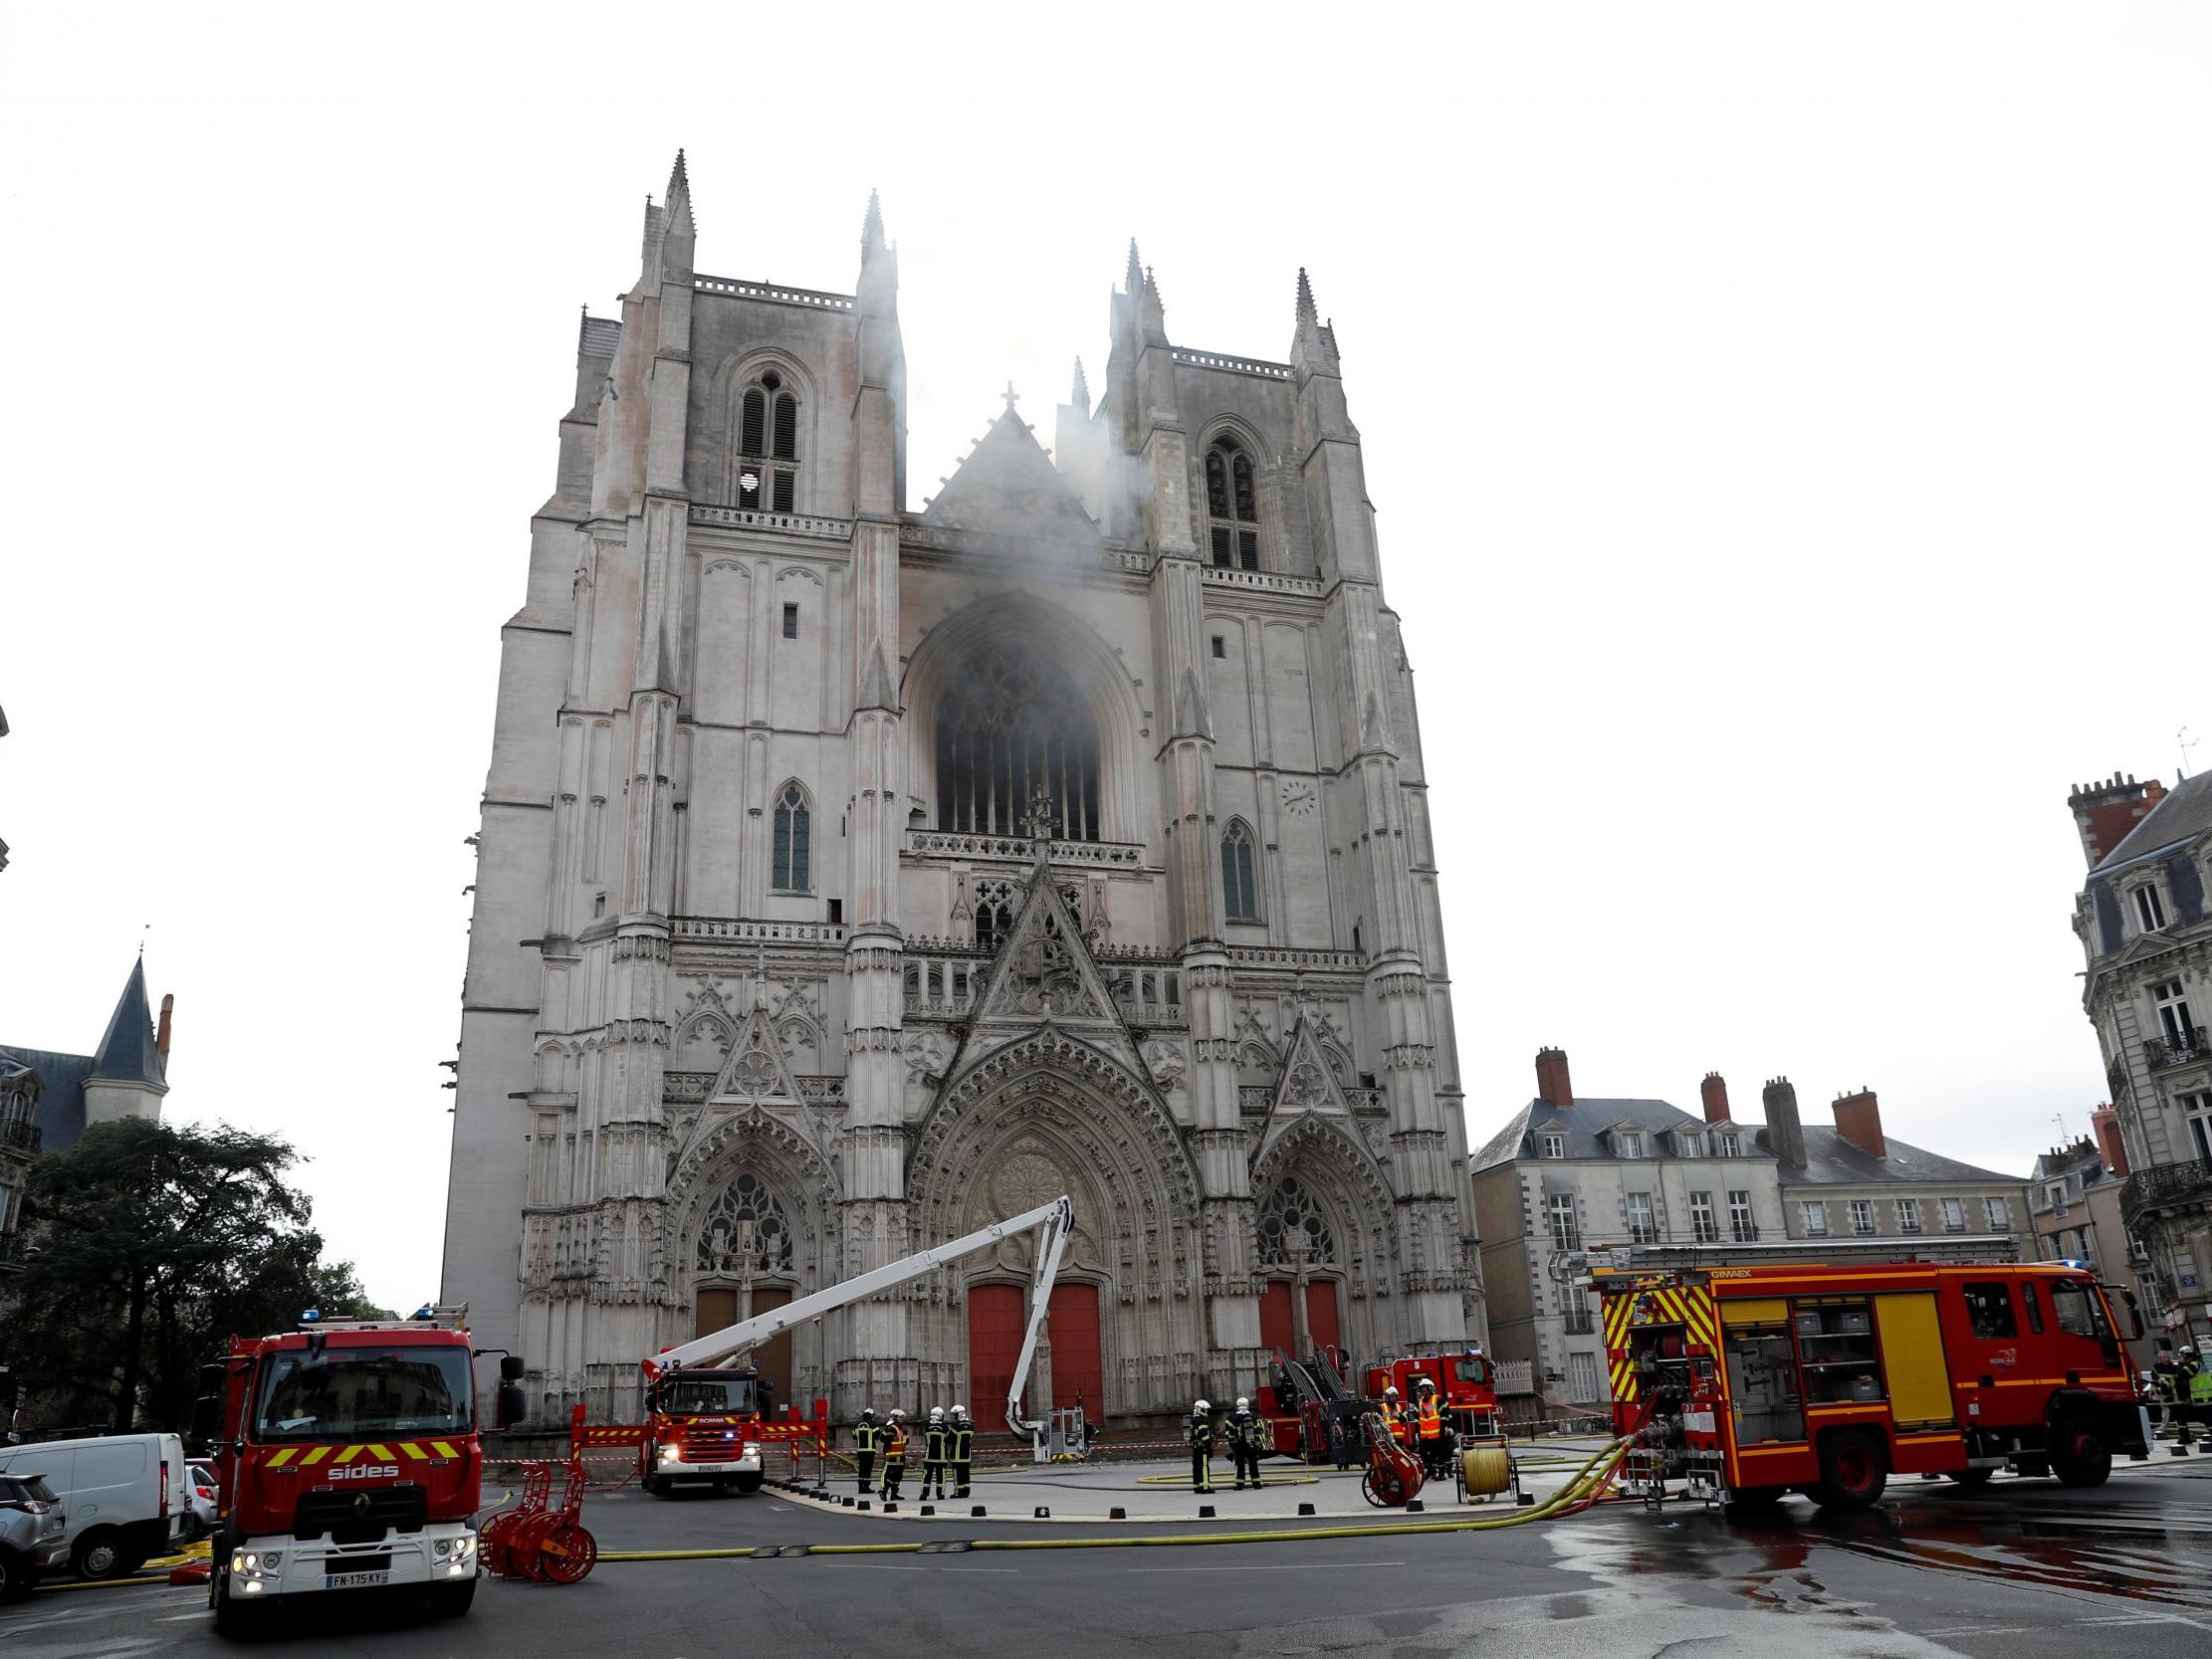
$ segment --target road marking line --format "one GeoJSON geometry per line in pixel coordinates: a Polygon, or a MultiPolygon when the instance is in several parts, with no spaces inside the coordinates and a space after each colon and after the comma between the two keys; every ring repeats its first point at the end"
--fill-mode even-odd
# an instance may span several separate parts
{"type": "MultiPolygon", "coordinates": [[[[1311,1571],[1323,1567],[1326,1563],[1303,1563],[1294,1565],[1260,1564],[1225,1566],[1160,1567],[1139,1567],[1124,1569],[1131,1573],[1267,1571],[1272,1570],[1311,1571]]],[[[1360,1560],[1352,1563],[1359,1566],[1392,1566],[1405,1565],[1404,1561],[1374,1561],[1360,1560]]]]}

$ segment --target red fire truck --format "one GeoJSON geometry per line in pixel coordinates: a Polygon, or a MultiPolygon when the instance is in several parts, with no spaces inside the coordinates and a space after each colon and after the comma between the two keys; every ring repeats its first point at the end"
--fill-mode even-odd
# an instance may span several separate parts
{"type": "Polygon", "coordinates": [[[1447,1424],[1462,1441],[1496,1436],[1498,1411],[1492,1363],[1479,1348],[1469,1347],[1461,1350],[1387,1358],[1365,1370],[1365,1393],[1368,1400],[1380,1399],[1386,1387],[1397,1387],[1402,1403],[1414,1403],[1419,1380],[1425,1376],[1437,1384],[1447,1424]]]}
{"type": "Polygon", "coordinates": [[[2081,1263],[1953,1266],[1906,1261],[1877,1264],[1780,1263],[1654,1272],[1600,1271],[1591,1280],[1601,1302],[1617,1432],[1641,1437],[1624,1466],[1624,1487],[1654,1502],[1673,1477],[1710,1502],[1767,1505],[1795,1490],[1831,1507],[1860,1508],[1879,1501],[1889,1474],[1936,1473],[1976,1485],[2005,1467],[2086,1487],[2103,1482],[2115,1453],[2145,1455],[2149,1436],[2105,1291],[2081,1263]]]}
{"type": "MultiPolygon", "coordinates": [[[[472,1354],[463,1309],[427,1308],[408,1321],[324,1322],[310,1313],[296,1331],[260,1338],[232,1338],[227,1358],[202,1372],[208,1390],[195,1409],[194,1435],[212,1446],[221,1496],[208,1590],[218,1629],[233,1634],[269,1604],[305,1595],[370,1589],[411,1589],[453,1615],[467,1611],[479,1573],[473,1518],[480,1506],[483,1456],[478,1434],[472,1354]]],[[[519,1360],[503,1361],[502,1415],[514,1414],[519,1360]]]]}

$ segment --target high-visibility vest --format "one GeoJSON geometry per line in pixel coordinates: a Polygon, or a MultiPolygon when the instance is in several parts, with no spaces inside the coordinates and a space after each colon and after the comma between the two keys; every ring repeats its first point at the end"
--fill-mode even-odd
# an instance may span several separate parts
{"type": "Polygon", "coordinates": [[[1378,1411],[1387,1433],[1396,1438],[1401,1436],[1403,1429],[1403,1407],[1399,1402],[1387,1399],[1379,1402],[1378,1411]]]}
{"type": "Polygon", "coordinates": [[[903,1423],[894,1423],[883,1430],[884,1441],[883,1446],[884,1456],[887,1463],[903,1463],[907,1451],[908,1432],[903,1423]]]}
{"type": "Polygon", "coordinates": [[[1419,1431],[1421,1439],[1430,1440],[1440,1438],[1442,1430],[1441,1413],[1438,1405],[1434,1391],[1424,1391],[1419,1408],[1419,1431]]]}
{"type": "Polygon", "coordinates": [[[2201,1404],[2212,1405],[2212,1370],[2200,1369],[2189,1378],[2189,1396],[2192,1404],[2201,1404]]]}

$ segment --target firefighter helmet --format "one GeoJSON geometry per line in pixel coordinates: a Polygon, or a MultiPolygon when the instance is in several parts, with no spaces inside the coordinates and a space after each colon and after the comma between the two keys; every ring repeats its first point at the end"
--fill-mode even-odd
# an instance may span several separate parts
{"type": "Polygon", "coordinates": [[[1434,1379],[1425,1375],[1418,1380],[1417,1389],[1434,1389],[1436,1385],[1434,1379]]]}
{"type": "Polygon", "coordinates": [[[951,1408],[951,1415],[955,1417],[967,1417],[967,1411],[964,1404],[956,1403],[951,1408]]]}
{"type": "Polygon", "coordinates": [[[890,1418],[896,1420],[903,1420],[906,1415],[902,1408],[893,1408],[889,1413],[890,1418]]]}
{"type": "Polygon", "coordinates": [[[1248,1397],[1242,1396],[1238,1396],[1235,1401],[1235,1409],[1242,1411],[1248,1409],[1249,1405],[1248,1397]]]}
{"type": "Polygon", "coordinates": [[[1199,1398],[1194,1400],[1193,1413],[1203,1413],[1211,1410],[1210,1402],[1204,1398],[1199,1398]]]}
{"type": "Polygon", "coordinates": [[[1384,1397],[1389,1398],[1396,1398],[1399,1394],[1399,1389],[1394,1385],[1388,1385],[1384,1391],[1384,1397]]]}
{"type": "Polygon", "coordinates": [[[945,1411],[943,1407],[932,1407],[929,1416],[931,1421],[941,1421],[945,1416],[945,1411]]]}
{"type": "Polygon", "coordinates": [[[873,1417],[875,1414],[872,1406],[864,1406],[860,1414],[861,1417],[866,1418],[873,1417]]]}

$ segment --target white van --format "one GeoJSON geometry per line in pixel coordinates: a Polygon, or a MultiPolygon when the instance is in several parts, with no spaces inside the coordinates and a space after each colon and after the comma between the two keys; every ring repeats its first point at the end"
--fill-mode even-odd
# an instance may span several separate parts
{"type": "Polygon", "coordinates": [[[42,1476],[62,1507],[71,1568],[85,1578],[109,1578],[132,1574],[143,1561],[180,1546],[185,1528],[187,1471],[181,1438],[175,1434],[143,1433],[0,1446],[0,1474],[42,1476]]]}

